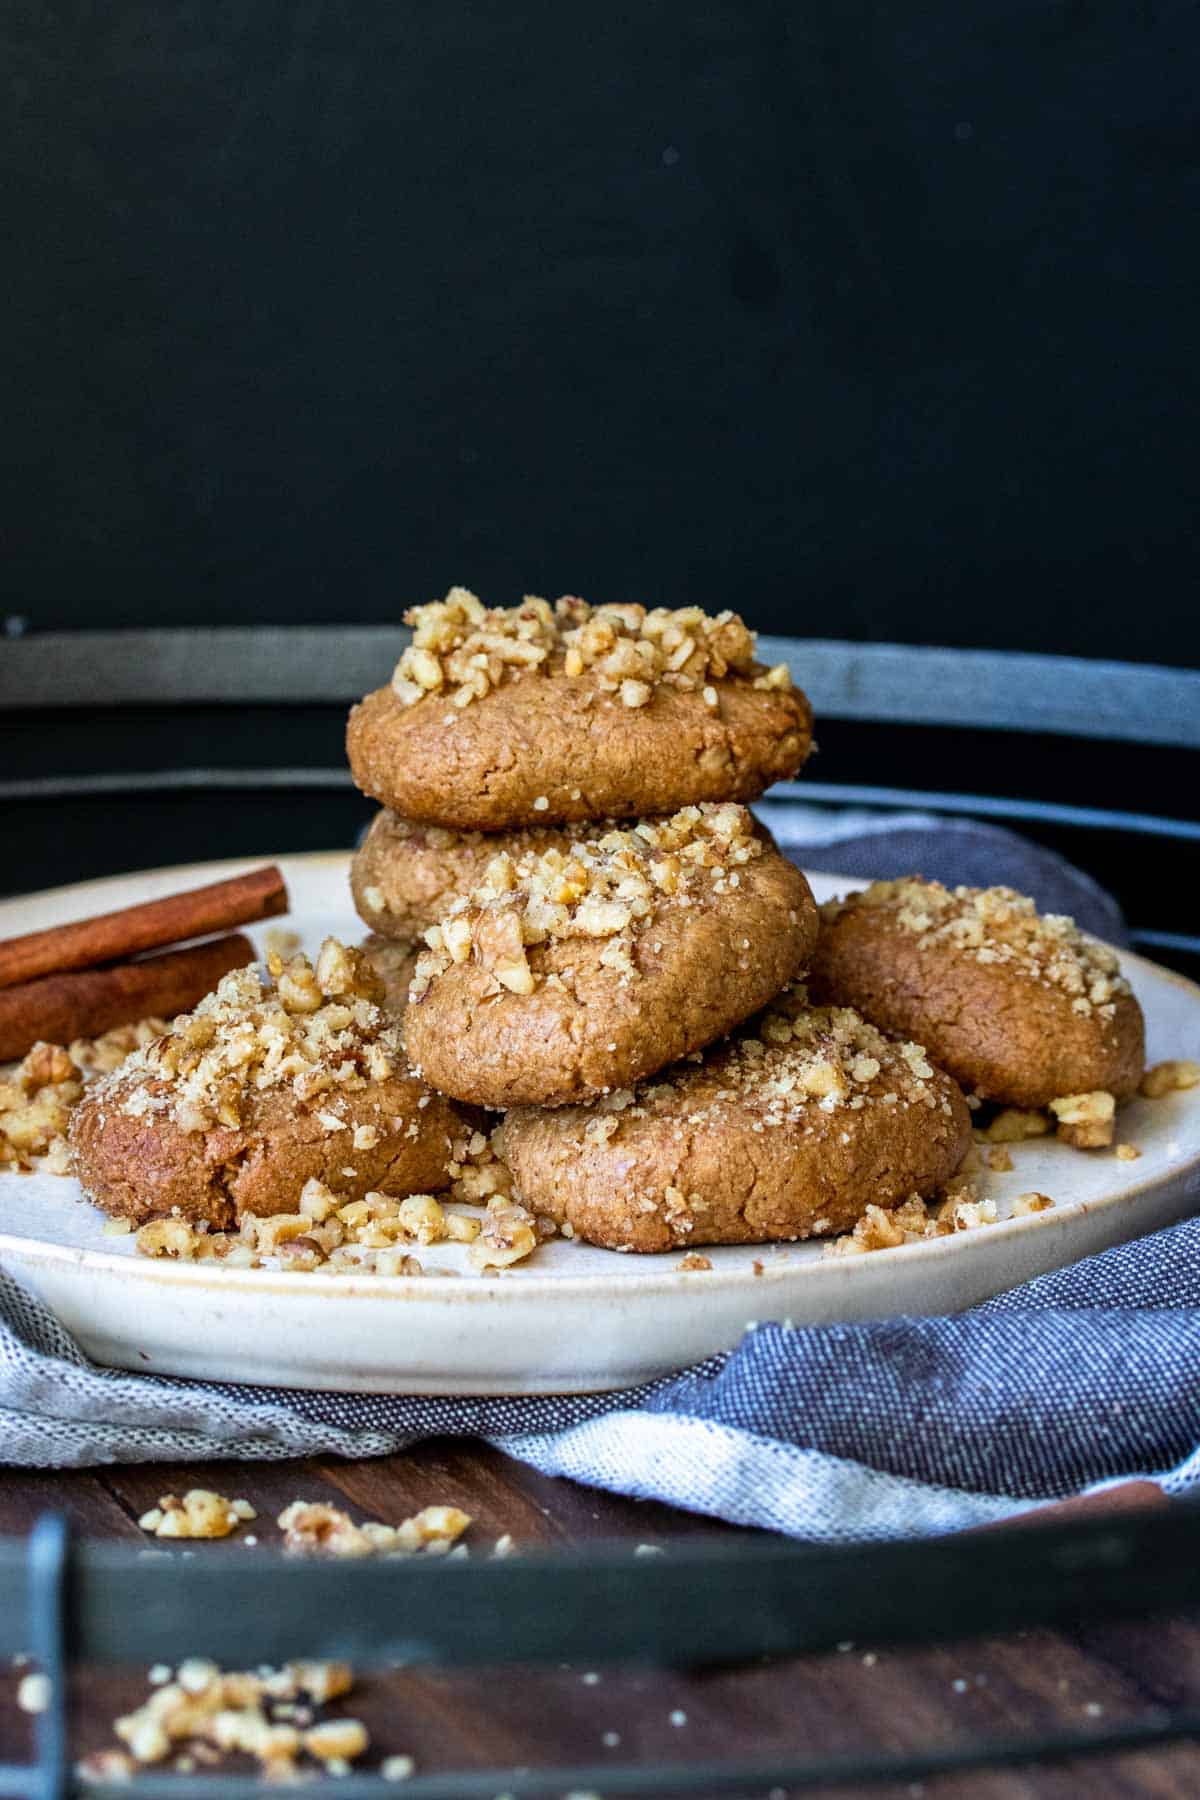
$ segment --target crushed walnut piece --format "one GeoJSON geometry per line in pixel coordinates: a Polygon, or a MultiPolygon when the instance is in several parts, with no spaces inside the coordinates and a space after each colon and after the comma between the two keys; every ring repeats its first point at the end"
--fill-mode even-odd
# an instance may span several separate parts
{"type": "MultiPolygon", "coordinates": [[[[688,1252],[677,1266],[680,1272],[704,1272],[711,1271],[713,1267],[711,1260],[706,1256],[695,1252],[688,1252]]],[[[761,1273],[762,1264],[755,1264],[755,1273],[761,1273]]]]}
{"type": "Polygon", "coordinates": [[[372,1556],[401,1557],[420,1553],[435,1556],[447,1555],[472,1524],[471,1516],[455,1506],[431,1505],[393,1527],[374,1520],[357,1525],[344,1510],[326,1503],[296,1500],[280,1513],[277,1522],[284,1535],[284,1548],[288,1553],[353,1558],[372,1556]]]}
{"type": "Polygon", "coordinates": [[[507,1165],[497,1153],[491,1136],[475,1129],[452,1142],[448,1171],[451,1178],[451,1195],[455,1200],[472,1205],[486,1204],[495,1199],[510,1198],[512,1193],[512,1177],[507,1165]]]}
{"type": "Polygon", "coordinates": [[[1112,1144],[1114,1135],[1115,1099],[1110,1092],[1098,1091],[1063,1097],[1050,1101],[1050,1109],[1057,1121],[1056,1136],[1078,1148],[1086,1149],[1107,1147],[1112,1144]]]}
{"type": "Polygon", "coordinates": [[[1139,1091],[1144,1098],[1159,1098],[1171,1092],[1184,1091],[1200,1086],[1200,1062],[1188,1059],[1163,1060],[1147,1069],[1141,1081],[1139,1091]]]}
{"type": "Polygon", "coordinates": [[[528,949],[554,940],[587,939],[604,942],[600,960],[624,983],[639,976],[633,957],[640,931],[653,920],[663,898],[677,897],[682,905],[693,904],[704,893],[722,894],[740,883],[740,869],[764,852],[750,812],[740,805],[707,803],[684,808],[667,818],[641,821],[630,828],[615,828],[589,840],[580,839],[568,852],[557,848],[516,859],[503,851],[492,859],[481,882],[423,934],[426,947],[418,961],[409,996],[414,1003],[423,998],[433,980],[454,965],[476,960],[490,973],[499,988],[524,995],[534,992],[540,979],[529,962],[528,949]]]}
{"type": "Polygon", "coordinates": [[[274,956],[268,959],[268,981],[254,965],[231,972],[190,1014],[181,1015],[161,1036],[129,1056],[113,1076],[121,1110],[130,1117],[166,1114],[185,1132],[240,1126],[246,1097],[272,1088],[289,1086],[302,1101],[330,1096],[322,1118],[328,1129],[343,1128],[335,1110],[338,1095],[385,1079],[405,1064],[399,1030],[378,1005],[383,987],[363,953],[327,937],[314,963],[299,954],[286,963],[274,956]]]}
{"type": "Polygon", "coordinates": [[[1038,1191],[1030,1191],[1017,1196],[1012,1203],[1011,1216],[1015,1218],[1034,1215],[1052,1209],[1055,1204],[1053,1199],[1038,1191]]]}
{"type": "Polygon", "coordinates": [[[480,1233],[471,1245],[468,1254],[471,1266],[481,1273],[507,1268],[531,1255],[539,1243],[539,1221],[523,1206],[514,1200],[500,1198],[489,1204],[480,1233]]]}
{"type": "Polygon", "coordinates": [[[256,1759],[268,1781],[292,1782],[310,1770],[303,1757],[332,1771],[334,1763],[344,1771],[370,1747],[363,1723],[347,1717],[313,1721],[313,1706],[323,1706],[350,1693],[354,1678],[349,1665],[331,1662],[293,1662],[280,1669],[223,1673],[213,1662],[193,1657],[180,1664],[173,1677],[157,1687],[137,1710],[114,1721],[114,1732],[126,1751],[104,1751],[85,1759],[79,1771],[84,1780],[128,1779],[139,1767],[164,1763],[182,1743],[189,1747],[190,1755],[174,1763],[185,1771],[197,1761],[215,1763],[223,1753],[242,1753],[256,1759]]]}
{"type": "Polygon", "coordinates": [[[1048,1135],[1052,1129],[1052,1123],[1046,1112],[1009,1107],[1001,1109],[986,1126],[974,1128],[976,1139],[993,1144],[1007,1144],[1025,1141],[1048,1135]]]}
{"type": "Polygon", "coordinates": [[[95,1039],[74,1039],[68,1047],[39,1041],[5,1077],[0,1077],[0,1166],[28,1173],[36,1165],[41,1173],[67,1176],[72,1170],[66,1134],[72,1112],[88,1081],[119,1067],[130,1053],[146,1044],[167,1029],[166,1021],[152,1017],[136,1024],[117,1027],[95,1039]]]}
{"type": "Polygon", "coordinates": [[[1129,1162],[1139,1159],[1142,1153],[1137,1146],[1129,1142],[1121,1142],[1116,1145],[1114,1153],[1118,1160],[1129,1162]]]}
{"type": "Polygon", "coordinates": [[[824,1255],[837,1257],[852,1256],[945,1236],[995,1223],[998,1215],[995,1202],[990,1199],[980,1199],[971,1184],[959,1181],[948,1189],[940,1201],[925,1202],[919,1194],[913,1193],[899,1207],[889,1210],[870,1204],[851,1231],[824,1244],[824,1255]]]}
{"type": "Polygon", "coordinates": [[[538,1219],[509,1197],[510,1173],[478,1132],[453,1145],[456,1190],[486,1207],[480,1215],[455,1211],[435,1195],[419,1194],[396,1197],[373,1191],[347,1202],[316,1178],[310,1178],[298,1194],[295,1213],[244,1216],[235,1232],[213,1231],[206,1224],[173,1217],[149,1221],[137,1232],[136,1247],[141,1254],[190,1261],[219,1261],[230,1267],[274,1267],[294,1271],[417,1277],[429,1272],[410,1249],[451,1242],[471,1245],[470,1266],[480,1272],[509,1265],[527,1256],[555,1229],[552,1222],[538,1219]]]}
{"type": "Polygon", "coordinates": [[[970,955],[979,964],[997,966],[1067,995],[1075,1012],[1112,1019],[1116,997],[1130,993],[1114,950],[1082,933],[1068,915],[1039,914],[1033,899],[1005,887],[948,889],[939,882],[908,877],[880,882],[821,907],[822,919],[831,923],[847,910],[869,909],[883,912],[924,950],[947,948],[970,955]]]}
{"type": "Polygon", "coordinates": [[[561,597],[553,606],[538,596],[526,596],[518,608],[488,608],[466,588],[455,587],[440,601],[409,609],[404,619],[413,629],[413,641],[401,656],[392,679],[392,691],[406,708],[433,694],[460,708],[482,698],[514,676],[555,671],[576,679],[591,671],[601,691],[616,694],[628,709],[647,705],[660,684],[688,690],[707,689],[712,680],[736,675],[765,688],[786,688],[792,685],[786,663],[767,670],[754,661],[755,638],[739,616],[728,610],[712,616],[697,607],[649,610],[639,604],[593,606],[574,596],[561,597]]]}
{"type": "Polygon", "coordinates": [[[60,1144],[65,1151],[65,1135],[73,1107],[83,1093],[83,1075],[66,1049],[59,1045],[39,1042],[30,1050],[8,1078],[0,1082],[0,1157],[8,1166],[27,1170],[35,1157],[50,1156],[53,1163],[60,1144]]]}
{"type": "Polygon", "coordinates": [[[156,1505],[138,1519],[140,1529],[160,1538],[213,1539],[227,1537],[242,1524],[258,1517],[253,1506],[245,1499],[228,1500],[215,1491],[196,1488],[179,1497],[172,1493],[161,1496],[156,1505]]]}

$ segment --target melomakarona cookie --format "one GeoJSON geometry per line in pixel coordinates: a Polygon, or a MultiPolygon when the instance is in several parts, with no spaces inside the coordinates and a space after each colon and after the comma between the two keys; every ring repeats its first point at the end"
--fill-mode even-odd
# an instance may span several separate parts
{"type": "Polygon", "coordinates": [[[719,1037],[761,1006],[806,965],[815,935],[815,910],[806,881],[758,832],[747,809],[728,805],[682,809],[679,813],[522,861],[498,855],[482,884],[426,934],[430,948],[418,964],[403,1028],[411,1061],[435,1087],[456,1098],[499,1109],[520,1103],[562,1104],[626,1085],[719,1037]]]}
{"type": "Polygon", "coordinates": [[[808,985],[814,999],[853,1006],[880,1026],[912,1036],[968,1090],[988,1099],[1023,1108],[1040,1108],[1060,1097],[1105,1089],[1119,1100],[1134,1093],[1144,1068],[1144,1021],[1113,950],[1082,933],[1067,916],[1039,914],[1033,900],[1006,887],[948,889],[938,882],[911,878],[881,882],[822,907],[822,929],[808,985]]]}
{"type": "Polygon", "coordinates": [[[406,614],[415,632],[389,686],[369,694],[351,713],[346,744],[356,785],[405,818],[462,829],[492,830],[569,821],[664,814],[701,801],[754,800],[774,781],[796,775],[811,747],[811,709],[783,664],[768,669],[754,658],[754,636],[732,611],[710,616],[698,608],[647,610],[637,605],[591,607],[581,600],[528,598],[516,609],[487,609],[468,591],[456,588],[443,600],[406,614]]]}
{"type": "Polygon", "coordinates": [[[752,1243],[834,1236],[851,1228],[870,1204],[891,1209],[913,1194],[929,1197],[956,1172],[970,1143],[970,1113],[954,1082],[934,1067],[918,1044],[888,1038],[849,1009],[810,1007],[796,990],[728,1040],[643,1082],[587,1106],[510,1110],[495,1139],[524,1204],[569,1226],[585,1240],[614,1250],[657,1251],[685,1246],[752,1243]]]}
{"type": "Polygon", "coordinates": [[[453,1107],[411,1074],[397,1027],[378,1006],[379,984],[361,954],[329,939],[312,967],[304,957],[273,963],[275,980],[265,985],[254,965],[226,976],[211,996],[86,1091],[71,1117],[70,1139],[81,1184],[103,1209],[138,1222],[173,1214],[223,1230],[247,1215],[293,1212],[305,1183],[314,1177],[347,1201],[373,1190],[394,1196],[445,1189],[451,1140],[460,1128],[453,1107]]]}

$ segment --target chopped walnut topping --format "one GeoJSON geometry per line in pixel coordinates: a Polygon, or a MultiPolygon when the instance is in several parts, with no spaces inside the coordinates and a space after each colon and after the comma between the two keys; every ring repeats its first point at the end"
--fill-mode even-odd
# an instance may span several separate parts
{"type": "Polygon", "coordinates": [[[635,709],[648,703],[657,685],[700,690],[712,680],[733,676],[752,679],[755,687],[785,689],[792,683],[785,663],[766,671],[754,661],[755,638],[738,615],[728,611],[712,616],[695,607],[647,610],[639,605],[591,606],[576,597],[562,597],[553,608],[542,598],[528,595],[516,608],[488,608],[470,591],[455,586],[443,600],[410,609],[404,617],[413,630],[413,642],[401,657],[392,679],[392,690],[406,708],[433,694],[463,708],[516,676],[555,671],[576,679],[591,671],[601,691],[619,695],[624,705],[635,709]]]}
{"type": "Polygon", "coordinates": [[[191,1489],[180,1498],[172,1493],[161,1496],[156,1506],[141,1516],[137,1522],[142,1530],[161,1538],[215,1539],[229,1536],[241,1523],[255,1519],[257,1515],[252,1505],[244,1499],[229,1500],[211,1490],[191,1489]]]}
{"type": "Polygon", "coordinates": [[[1148,1069],[1142,1079],[1139,1092],[1146,1098],[1159,1098],[1171,1092],[1188,1090],[1200,1085],[1200,1062],[1187,1059],[1162,1061],[1148,1069]]]}
{"type": "MultiPolygon", "coordinates": [[[[725,1051],[729,1099],[736,1093],[739,1104],[759,1107],[765,1128],[796,1122],[813,1101],[825,1113],[868,1107],[904,1107],[949,1108],[949,1102],[923,1049],[915,1043],[889,1039],[850,1008],[808,1006],[804,987],[795,984],[780,994],[756,1025],[732,1037],[725,1051]]],[[[678,1074],[667,1070],[647,1092],[647,1099],[689,1078],[684,1065],[678,1074]]],[[[724,1090],[718,1090],[715,1105],[719,1108],[724,1090]]]]}
{"type": "Polygon", "coordinates": [[[321,1705],[350,1691],[354,1674],[345,1663],[289,1663],[284,1669],[222,1673],[214,1663],[193,1657],[179,1666],[174,1680],[158,1686],[135,1712],[115,1720],[114,1731],[129,1753],[107,1751],[89,1759],[80,1772],[88,1779],[125,1778],[138,1766],[164,1762],[179,1743],[188,1743],[193,1755],[175,1760],[176,1769],[219,1760],[219,1753],[241,1752],[258,1760],[268,1781],[294,1781],[301,1775],[297,1760],[304,1753],[327,1768],[333,1760],[345,1766],[368,1749],[368,1735],[360,1722],[350,1719],[321,1721],[303,1732],[290,1720],[311,1719],[311,1710],[294,1704],[301,1699],[321,1705]]]}
{"type": "Polygon", "coordinates": [[[830,923],[845,912],[865,908],[885,912],[896,925],[914,937],[922,950],[945,946],[972,956],[980,964],[997,965],[1070,997],[1074,1011],[1112,1019],[1115,999],[1130,992],[1114,951],[1079,931],[1071,917],[1039,913],[1033,900],[1006,887],[948,889],[938,882],[909,877],[880,882],[820,908],[824,919],[830,923]]]}
{"type": "Polygon", "coordinates": [[[313,965],[305,957],[269,958],[267,983],[253,966],[231,972],[191,1014],[181,1015],[159,1038],[130,1055],[111,1079],[127,1116],[168,1113],[185,1132],[240,1126],[246,1099],[271,1088],[289,1086],[302,1101],[327,1096],[320,1110],[328,1130],[343,1128],[335,1107],[340,1092],[363,1088],[405,1066],[399,1031],[377,1005],[383,988],[363,953],[328,938],[313,965]]]}
{"type": "Polygon", "coordinates": [[[689,1252],[678,1264],[679,1272],[702,1272],[711,1271],[713,1266],[711,1261],[707,1256],[694,1252],[689,1252]]]}
{"type": "Polygon", "coordinates": [[[74,1039],[69,1046],[70,1059],[87,1075],[101,1075],[110,1073],[121,1065],[128,1055],[152,1042],[168,1029],[168,1021],[157,1017],[150,1017],[133,1024],[116,1027],[94,1039],[74,1039]]]}
{"type": "Polygon", "coordinates": [[[748,809],[734,804],[706,804],[684,808],[668,818],[642,821],[630,828],[615,828],[589,840],[580,840],[567,851],[556,848],[515,860],[503,851],[492,859],[481,883],[453,904],[440,922],[425,931],[426,950],[419,959],[409,996],[415,1002],[422,998],[435,978],[455,964],[477,959],[500,987],[522,995],[534,992],[539,980],[528,958],[527,949],[555,940],[580,939],[606,940],[601,960],[626,981],[638,975],[632,956],[640,931],[655,918],[662,897],[679,895],[684,904],[707,892],[723,893],[740,880],[739,869],[764,853],[748,809]]]}
{"type": "Polygon", "coordinates": [[[65,1143],[65,1135],[72,1110],[83,1092],[83,1074],[63,1047],[39,1041],[5,1080],[0,1080],[0,1162],[24,1170],[32,1166],[31,1159],[58,1152],[65,1143]]]}
{"type": "Polygon", "coordinates": [[[1050,1108],[1057,1120],[1057,1136],[1078,1148],[1102,1148],[1112,1144],[1114,1133],[1115,1101],[1112,1094],[1102,1090],[1051,1100],[1050,1108]]]}
{"type": "Polygon", "coordinates": [[[373,1520],[357,1526],[346,1512],[327,1503],[298,1501],[291,1503],[279,1516],[277,1523],[284,1534],[284,1549],[294,1554],[322,1554],[336,1557],[407,1556],[421,1552],[432,1556],[446,1555],[472,1524],[471,1516],[454,1506],[438,1505],[427,1507],[394,1527],[373,1520]]]}

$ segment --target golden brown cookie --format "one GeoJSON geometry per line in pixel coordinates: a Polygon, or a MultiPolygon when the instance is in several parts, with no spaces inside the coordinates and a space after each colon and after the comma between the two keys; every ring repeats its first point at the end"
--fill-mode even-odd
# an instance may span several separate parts
{"type": "Polygon", "coordinates": [[[1112,950],[1080,932],[1067,916],[1039,914],[1032,900],[1007,888],[946,890],[940,883],[911,878],[884,882],[822,907],[822,930],[808,985],[814,1000],[854,1006],[880,1027],[912,1036],[969,1091],[1008,1105],[1038,1109],[1057,1097],[1104,1089],[1120,1100],[1134,1093],[1144,1066],[1144,1019],[1112,950]]]}
{"type": "Polygon", "coordinates": [[[527,599],[520,608],[489,610],[464,589],[452,589],[446,600],[412,610],[414,637],[389,686],[369,694],[351,713],[346,744],[356,785],[405,818],[461,829],[499,830],[529,825],[662,814],[699,801],[753,800],[775,781],[796,775],[811,748],[811,709],[782,664],[770,670],[754,660],[754,638],[736,614],[620,606],[591,608],[582,601],[527,599]]]}
{"type": "Polygon", "coordinates": [[[404,1027],[410,1058],[432,1085],[457,1098],[497,1109],[520,1103],[562,1104],[626,1085],[719,1037],[758,1008],[806,965],[815,934],[815,910],[805,878],[758,834],[748,811],[732,804],[684,809],[669,819],[650,821],[523,862],[497,856],[484,882],[427,934],[431,949],[418,965],[404,1027]]]}
{"type": "Polygon", "coordinates": [[[609,823],[522,829],[492,833],[453,830],[405,819],[389,809],[380,810],[351,862],[351,890],[360,918],[382,937],[411,944],[442,917],[454,901],[470,892],[483,878],[493,856],[502,851],[519,860],[551,848],[567,850],[580,838],[602,836],[609,823]]]}
{"type": "Polygon", "coordinates": [[[849,1229],[871,1204],[888,1210],[914,1194],[929,1196],[956,1172],[970,1143],[970,1115],[956,1084],[931,1065],[919,1045],[887,1038],[849,1009],[810,1008],[799,988],[734,1036],[638,1085],[587,1106],[510,1110],[494,1140],[526,1205],[563,1223],[589,1242],[616,1250],[657,1251],[692,1245],[752,1243],[835,1235],[849,1229]]]}
{"type": "Polygon", "coordinates": [[[447,1187],[447,1160],[458,1120],[450,1104],[419,1081],[407,1066],[397,1027],[377,1005],[379,986],[359,953],[327,939],[314,968],[302,956],[276,968],[275,984],[265,988],[255,967],[229,974],[201,1005],[86,1091],[71,1117],[70,1139],[82,1187],[108,1212],[140,1221],[173,1214],[224,1229],[246,1214],[292,1213],[305,1182],[315,1177],[341,1198],[355,1199],[372,1190],[395,1196],[447,1187]]]}

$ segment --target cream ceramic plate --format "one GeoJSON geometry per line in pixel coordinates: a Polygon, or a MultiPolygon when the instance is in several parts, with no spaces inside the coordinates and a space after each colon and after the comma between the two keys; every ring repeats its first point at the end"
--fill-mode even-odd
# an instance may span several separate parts
{"type": "MultiPolygon", "coordinates": [[[[499,1279],[342,1277],[180,1265],[137,1257],[131,1240],[108,1238],[73,1180],[48,1176],[0,1175],[0,1262],[48,1303],[90,1354],[105,1364],[191,1377],[348,1391],[496,1394],[583,1391],[622,1386],[680,1367],[735,1343],[749,1322],[772,1318],[808,1323],[959,1310],[1028,1277],[1178,1219],[1200,1202],[1200,1093],[1200,1089],[1124,1108],[1119,1133],[1143,1151],[1135,1163],[1042,1141],[1013,1146],[1014,1171],[981,1177],[982,1190],[997,1201],[1002,1222],[957,1236],[846,1259],[825,1259],[817,1245],[712,1249],[710,1273],[681,1273],[679,1251],[651,1257],[624,1256],[560,1239],[543,1247],[530,1263],[499,1279]],[[1006,1216],[1014,1196],[1030,1189],[1053,1196],[1054,1211],[1011,1221],[1006,1216]]],[[[0,903],[0,937],[131,903],[236,872],[246,864],[225,861],[142,873],[0,903]]],[[[292,925],[311,949],[329,932],[357,940],[362,930],[348,899],[346,854],[281,857],[293,899],[292,925]]],[[[1147,1015],[1150,1060],[1200,1054],[1200,987],[1132,955],[1124,963],[1147,1015]]],[[[429,1257],[441,1266],[465,1267],[462,1247],[441,1244],[429,1257]]],[[[819,900],[856,884],[816,875],[811,882],[819,900]]]]}

